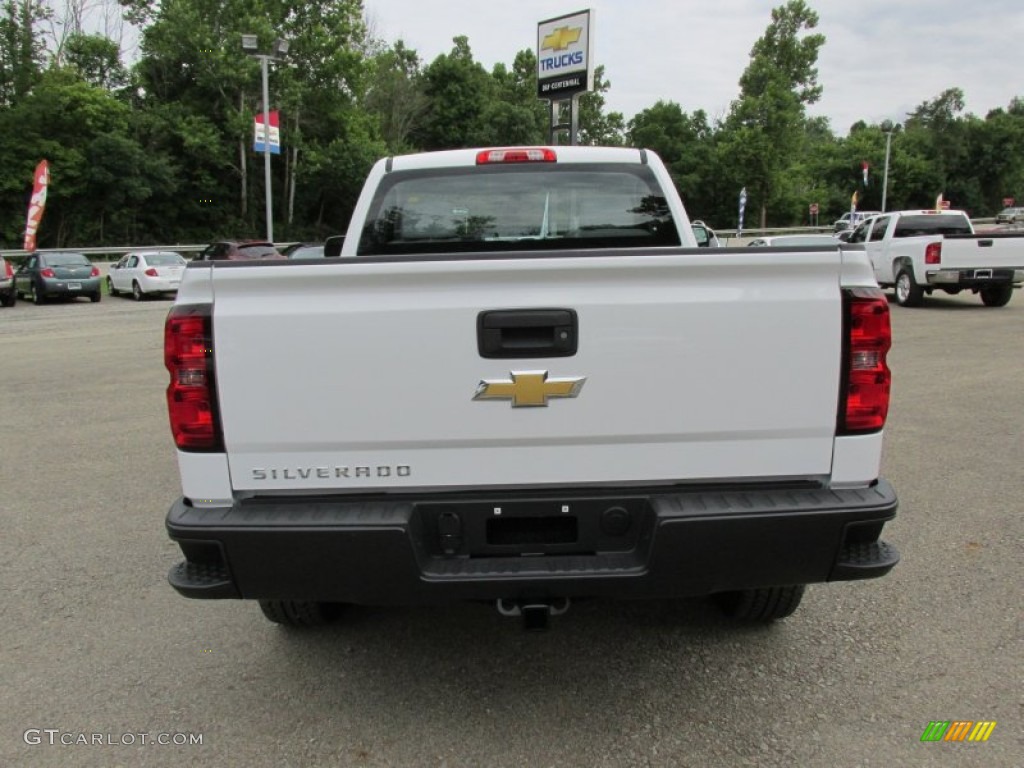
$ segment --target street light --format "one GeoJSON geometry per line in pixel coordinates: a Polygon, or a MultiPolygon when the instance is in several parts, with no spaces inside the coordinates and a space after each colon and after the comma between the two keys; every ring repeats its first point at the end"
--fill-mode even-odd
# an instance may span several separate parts
{"type": "Polygon", "coordinates": [[[881,209],[882,214],[886,211],[887,189],[890,157],[891,139],[895,127],[891,120],[884,120],[880,126],[881,130],[886,134],[886,148],[883,181],[881,209]]]}
{"type": "Polygon", "coordinates": [[[268,242],[274,243],[272,211],[270,118],[269,91],[269,61],[281,58],[289,52],[289,41],[280,38],[274,41],[270,55],[258,53],[258,36],[249,34],[242,34],[242,48],[247,54],[259,59],[261,63],[263,108],[264,142],[265,189],[266,229],[268,242]]]}

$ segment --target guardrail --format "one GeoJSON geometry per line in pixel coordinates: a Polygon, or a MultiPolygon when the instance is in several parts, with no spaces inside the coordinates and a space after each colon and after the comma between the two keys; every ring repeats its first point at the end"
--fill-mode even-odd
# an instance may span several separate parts
{"type": "MultiPolygon", "coordinates": [[[[118,259],[128,252],[145,250],[150,251],[156,250],[175,251],[182,253],[198,253],[207,247],[208,243],[197,244],[80,247],[68,246],[63,248],[39,249],[40,253],[60,251],[74,251],[85,255],[106,257],[108,261],[118,259]]],[[[833,233],[833,225],[812,227],[806,226],[763,228],[745,228],[740,239],[745,240],[762,236],[803,233],[833,233]]],[[[0,250],[0,256],[17,260],[28,255],[26,251],[19,249],[0,250]]],[[[737,229],[714,229],[720,240],[737,239],[737,229]]],[[[995,217],[972,219],[973,224],[978,225],[995,224],[995,217]]],[[[274,244],[280,248],[286,247],[296,241],[288,241],[274,244]]]]}

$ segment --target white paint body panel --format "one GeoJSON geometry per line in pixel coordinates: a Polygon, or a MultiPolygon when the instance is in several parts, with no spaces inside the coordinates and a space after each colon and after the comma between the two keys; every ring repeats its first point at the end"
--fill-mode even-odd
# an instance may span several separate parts
{"type": "Polygon", "coordinates": [[[224,434],[234,490],[459,487],[826,476],[830,473],[839,384],[840,348],[839,250],[794,254],[671,249],[660,255],[307,265],[214,270],[214,346],[224,434]],[[580,351],[572,358],[485,360],[477,353],[476,322],[480,310],[530,307],[575,309],[579,317],[580,351]],[[511,371],[547,370],[552,377],[587,376],[578,399],[552,400],[547,408],[512,408],[508,402],[472,400],[480,379],[506,379],[511,371]],[[371,467],[368,477],[337,477],[335,467],[371,467]],[[254,479],[253,469],[280,469],[277,479],[254,479]],[[328,468],[327,478],[316,470],[298,478],[297,469],[328,468]],[[398,465],[411,468],[407,477],[396,477],[398,465]]]}

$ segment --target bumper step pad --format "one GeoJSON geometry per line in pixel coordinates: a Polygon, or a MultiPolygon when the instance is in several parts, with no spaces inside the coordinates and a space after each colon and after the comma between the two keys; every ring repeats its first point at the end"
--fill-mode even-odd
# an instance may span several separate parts
{"type": "Polygon", "coordinates": [[[850,580],[874,578],[884,575],[900,561],[899,551],[893,546],[883,541],[879,540],[874,542],[845,545],[840,552],[836,565],[830,580],[850,580]]]}
{"type": "Polygon", "coordinates": [[[209,599],[240,597],[231,579],[226,566],[222,564],[206,564],[183,561],[172,568],[168,575],[168,582],[183,595],[194,598],[209,599]]]}

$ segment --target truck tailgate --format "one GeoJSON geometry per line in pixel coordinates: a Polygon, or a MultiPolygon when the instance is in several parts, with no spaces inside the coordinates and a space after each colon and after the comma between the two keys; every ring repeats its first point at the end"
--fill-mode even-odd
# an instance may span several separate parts
{"type": "Polygon", "coordinates": [[[220,412],[233,489],[257,492],[437,488],[732,479],[821,477],[830,474],[839,390],[842,322],[838,249],[787,253],[730,249],[657,249],[626,255],[564,254],[553,256],[510,254],[477,258],[224,266],[211,269],[215,363],[220,412]],[[578,352],[568,357],[485,359],[478,352],[478,315],[486,310],[573,309],[578,319],[578,352]],[[512,399],[474,400],[481,380],[513,384],[515,373],[584,380],[577,397],[551,397],[545,407],[513,407],[512,399]]]}
{"type": "Polygon", "coordinates": [[[948,236],[943,239],[941,258],[941,263],[937,268],[945,269],[968,268],[992,268],[1003,269],[1024,267],[1024,234],[992,234],[948,236]]]}

